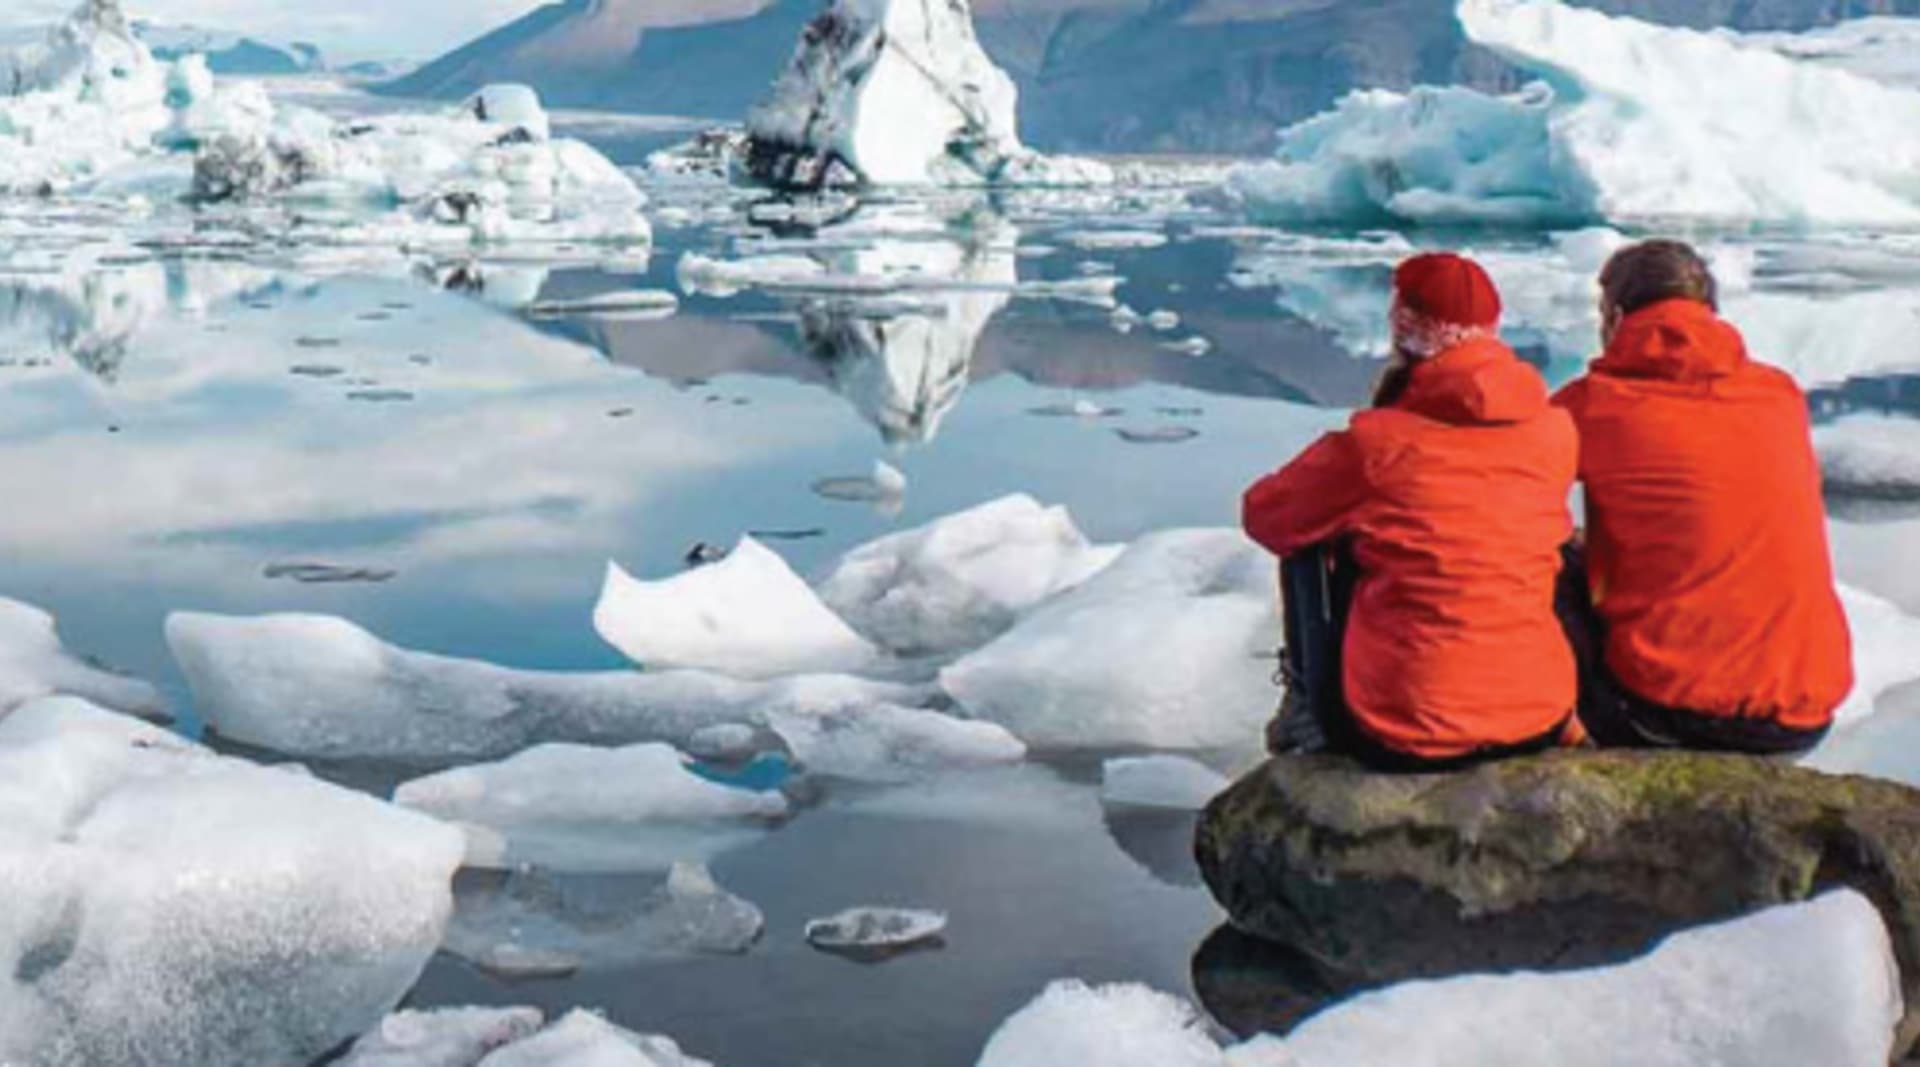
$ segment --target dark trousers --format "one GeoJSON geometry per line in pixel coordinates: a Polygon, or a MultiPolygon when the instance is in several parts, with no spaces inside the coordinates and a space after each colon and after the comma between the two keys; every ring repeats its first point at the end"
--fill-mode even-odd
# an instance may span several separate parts
{"type": "Polygon", "coordinates": [[[1633,694],[1613,673],[1605,662],[1605,626],[1592,603],[1584,552],[1571,544],[1563,550],[1563,569],[1558,592],[1558,609],[1580,667],[1581,683],[1579,715],[1594,743],[1600,748],[1681,749],[1772,755],[1799,753],[1812,748],[1826,736],[1827,728],[1809,731],[1789,728],[1768,719],[1713,715],[1662,706],[1633,694]]]}
{"type": "Polygon", "coordinates": [[[1338,546],[1318,545],[1282,561],[1285,643],[1280,670],[1288,691],[1279,716],[1269,731],[1268,746],[1273,752],[1330,753],[1348,756],[1374,770],[1386,773],[1434,773],[1462,769],[1488,761],[1543,752],[1557,746],[1562,729],[1516,745],[1489,746],[1455,758],[1427,759],[1390,748],[1369,735],[1354,717],[1345,699],[1342,660],[1344,639],[1358,572],[1350,554],[1338,546]]]}

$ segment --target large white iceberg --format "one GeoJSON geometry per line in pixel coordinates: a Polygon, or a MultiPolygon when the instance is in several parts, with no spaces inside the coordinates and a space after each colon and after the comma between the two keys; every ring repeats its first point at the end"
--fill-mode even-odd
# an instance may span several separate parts
{"type": "Polygon", "coordinates": [[[779,186],[867,183],[892,185],[961,184],[1001,181],[1040,185],[1108,183],[1115,177],[1110,167],[1087,160],[1056,160],[1033,153],[1020,143],[1016,123],[1017,88],[1009,75],[994,64],[976,38],[970,0],[837,0],[805,29],[792,62],[774,83],[770,97],[749,114],[745,167],[758,180],[779,186]]]}
{"type": "Polygon", "coordinates": [[[576,1009],[544,1029],[542,1012],[533,1008],[453,1008],[396,1013],[359,1041],[339,1063],[339,1067],[712,1067],[683,1053],[675,1043],[664,1037],[638,1034],[615,1025],[594,1014],[576,1009]]]}
{"type": "Polygon", "coordinates": [[[430,819],[298,774],[219,757],[169,733],[71,698],[31,702],[0,720],[0,964],[0,1060],[56,1067],[143,1062],[229,1067],[306,1063],[363,1030],[396,1005],[439,945],[451,907],[450,881],[463,851],[459,833],[430,819]]]}
{"type": "Polygon", "coordinates": [[[610,564],[593,622],[602,637],[632,660],[652,668],[696,668],[743,678],[771,678],[802,672],[856,672],[876,666],[881,654],[828,608],[780,556],[748,536],[724,560],[657,581],[638,581],[616,564],[610,564]]]}
{"type": "Polygon", "coordinates": [[[669,744],[653,743],[617,748],[542,744],[495,764],[462,767],[404,783],[395,791],[394,802],[468,828],[468,866],[510,868],[532,863],[550,869],[594,870],[667,869],[680,860],[707,860],[725,848],[752,839],[790,811],[784,795],[726,786],[693,773],[684,757],[669,744]]]}
{"type": "Polygon", "coordinates": [[[698,732],[718,725],[765,724],[772,712],[825,715],[878,706],[922,704],[928,693],[921,687],[834,676],[800,676],[759,683],[696,671],[568,673],[517,671],[482,662],[409,651],[389,645],[346,620],[322,616],[284,615],[248,618],[178,613],[167,619],[166,637],[208,724],[225,738],[308,758],[375,758],[432,763],[504,757],[540,741],[614,745],[661,741],[683,747],[698,732]]]}
{"type": "Polygon", "coordinates": [[[1612,967],[1564,973],[1465,977],[1391,987],[1335,1006],[1282,1038],[1267,1037],[1224,1049],[1214,1043],[1190,1004],[1140,986],[1090,987],[1078,981],[1059,982],[1004,1024],[988,1043],[978,1067],[1049,1067],[1062,1063],[1097,1063],[1105,1067],[1606,1067],[1621,1064],[1657,1067],[1878,1067],[1888,1061],[1902,1011],[1899,972],[1881,916],[1869,901],[1850,890],[1675,935],[1643,959],[1612,967]]]}
{"type": "Polygon", "coordinates": [[[1036,749],[1145,748],[1187,750],[1241,747],[1255,741],[1278,696],[1271,680],[1279,631],[1274,566],[1270,557],[1235,530],[1184,530],[1150,535],[1132,544],[1115,561],[1084,584],[1044,604],[994,642],[952,664],[939,676],[942,685],[971,715],[1001,724],[1036,749]]]}
{"type": "Polygon", "coordinates": [[[845,555],[817,588],[821,599],[869,640],[901,656],[940,655],[977,648],[1010,628],[1022,614],[1057,593],[1080,584],[1116,558],[1121,549],[1092,546],[1064,508],[1047,508],[1025,494],[1002,498],[866,544],[845,555]]]}
{"type": "Polygon", "coordinates": [[[1515,95],[1493,97],[1463,89],[1422,87],[1409,94],[1369,91],[1353,94],[1330,112],[1285,131],[1277,161],[1240,170],[1230,182],[1263,217],[1288,221],[1413,223],[1492,222],[1535,224],[1594,219],[1909,225],[1920,217],[1920,95],[1711,34],[1618,18],[1552,0],[1459,0],[1458,15],[1467,38],[1541,79],[1515,95]]]}
{"type": "Polygon", "coordinates": [[[168,711],[165,699],[150,683],[105,671],[72,655],[62,644],[52,616],[33,606],[0,597],[0,715],[33,699],[59,694],[74,696],[111,709],[147,718],[166,718],[168,711]]]}

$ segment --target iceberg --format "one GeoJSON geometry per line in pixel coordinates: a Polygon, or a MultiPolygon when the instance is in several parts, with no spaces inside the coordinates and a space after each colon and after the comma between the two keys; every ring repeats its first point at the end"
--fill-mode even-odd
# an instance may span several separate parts
{"type": "Polygon", "coordinates": [[[220,757],[170,733],[70,697],[28,703],[0,720],[0,888],[8,903],[0,922],[0,1060],[58,1067],[135,1062],[237,1067],[308,1062],[361,1032],[396,1006],[439,945],[453,903],[449,884],[463,851],[459,833],[433,820],[299,774],[220,757]]]}
{"type": "Polygon", "coordinates": [[[1828,493],[1854,497],[1907,501],[1920,499],[1920,421],[1908,418],[1857,413],[1815,429],[1814,439],[1828,493]]]}
{"type": "Polygon", "coordinates": [[[208,725],[225,738],[303,758],[369,758],[443,766],[456,761],[501,758],[543,741],[617,746],[656,741],[681,746],[703,728],[727,724],[763,725],[778,710],[817,715],[884,705],[917,706],[929,698],[925,688],[836,676],[795,676],[764,684],[695,671],[568,673],[517,671],[487,663],[414,652],[389,645],[346,620],[324,616],[282,615],[250,618],[178,613],[167,619],[166,638],[208,725]]]}
{"type": "Polygon", "coordinates": [[[74,696],[107,708],[148,719],[168,719],[168,703],[156,688],[144,681],[116,674],[77,658],[63,646],[52,615],[30,605],[0,597],[0,716],[34,699],[56,695],[74,696]]]}
{"type": "Polygon", "coordinates": [[[718,886],[705,866],[679,861],[660,884],[641,891],[626,877],[557,876],[541,869],[465,874],[456,885],[456,908],[443,949],[489,972],[509,977],[565,975],[582,971],[626,968],[638,963],[697,955],[734,955],[747,952],[761,937],[766,922],[758,907],[718,886]]]}
{"type": "Polygon", "coordinates": [[[1064,508],[1046,508],[1025,494],[1006,497],[940,519],[919,528],[881,538],[848,553],[816,587],[823,602],[870,641],[904,657],[951,654],[979,647],[1008,630],[1019,617],[1053,595],[1078,585],[1110,563],[1121,549],[1091,545],[1064,508]]]}
{"type": "Polygon", "coordinates": [[[167,104],[167,71],[136,38],[117,0],[86,0],[41,42],[0,51],[0,191],[16,193],[52,193],[131,160],[148,150],[173,119],[167,104]]]}
{"type": "Polygon", "coordinates": [[[768,99],[749,112],[744,169],[754,180],[774,186],[978,184],[997,181],[1033,185],[1109,184],[1116,179],[1111,167],[1089,160],[1051,159],[1028,150],[1019,140],[1016,123],[1017,89],[1011,77],[993,63],[976,38],[970,0],[838,0],[806,27],[790,65],[777,79],[768,99]]]}
{"type": "Polygon", "coordinates": [[[1060,981],[1004,1023],[987,1044],[978,1067],[1042,1067],[1070,1061],[1120,1067],[1592,1067],[1629,1063],[1651,1067],[1797,1067],[1814,1063],[1836,1067],[1878,1067],[1890,1058],[1902,1009],[1898,967],[1879,911],[1860,894],[1847,890],[1675,935],[1642,959],[1612,967],[1553,974],[1518,973],[1410,983],[1357,997],[1306,1022],[1285,1038],[1267,1037],[1222,1049],[1189,1003],[1139,985],[1090,986],[1080,981],[1060,981]]]}
{"type": "Polygon", "coordinates": [[[1791,59],[1845,71],[1883,83],[1906,88],[1920,89],[1920,30],[1920,18],[1877,16],[1847,20],[1838,24],[1798,33],[1755,33],[1728,35],[1743,47],[1771,49],[1791,59]]]}
{"type": "Polygon", "coordinates": [[[537,1008],[472,1008],[398,1012],[362,1038],[338,1063],[338,1067],[713,1067],[683,1053],[675,1043],[663,1037],[640,1035],[611,1024],[599,1016],[578,1009],[543,1029],[544,1016],[537,1008]]]}
{"type": "Polygon", "coordinates": [[[803,672],[824,673],[861,672],[879,664],[882,654],[833,613],[780,556],[749,536],[721,561],[657,581],[638,581],[616,564],[610,564],[593,620],[599,635],[633,661],[654,668],[695,668],[755,680],[803,672]]]}
{"type": "Polygon", "coordinates": [[[782,740],[800,768],[812,775],[866,782],[886,783],[916,781],[936,772],[985,768],[1022,761],[1028,747],[1003,727],[993,723],[968,720],[928,709],[883,705],[823,710],[798,707],[769,710],[766,723],[782,740]]]}
{"type": "Polygon", "coordinates": [[[949,924],[945,913],[922,910],[866,907],[850,909],[832,916],[811,920],[805,926],[805,937],[809,944],[825,952],[870,958],[900,953],[918,947],[927,947],[937,943],[949,924]]]}
{"type": "Polygon", "coordinates": [[[565,744],[542,744],[495,764],[461,767],[404,783],[395,790],[394,803],[466,828],[469,839],[466,863],[471,867],[510,868],[528,865],[567,870],[663,870],[684,859],[708,859],[727,847],[744,842],[790,813],[787,799],[779,793],[730,788],[694,773],[680,753],[668,744],[651,743],[618,749],[565,744]]]}
{"type": "Polygon", "coordinates": [[[1231,784],[1228,778],[1212,768],[1186,757],[1160,755],[1111,759],[1103,764],[1101,799],[1109,806],[1177,811],[1199,811],[1231,784]]]}
{"type": "Polygon", "coordinates": [[[1173,530],[1143,537],[1087,582],[1045,603],[992,643],[958,660],[940,674],[940,684],[972,716],[1003,725],[1036,750],[1064,750],[1137,747],[1170,751],[1254,746],[1278,696],[1271,679],[1279,628],[1272,560],[1236,530],[1173,530]]]}
{"type": "Polygon", "coordinates": [[[1614,17],[1553,0],[1460,0],[1456,11],[1468,39],[1540,79],[1514,95],[1491,96],[1460,88],[1422,87],[1406,94],[1374,90],[1351,94],[1331,111],[1284,131],[1276,161],[1236,170],[1229,183],[1261,218],[1284,222],[1420,224],[1491,223],[1534,226],[1609,220],[1655,223],[1674,220],[1801,225],[1914,225],[1920,217],[1920,95],[1720,36],[1614,17]]]}

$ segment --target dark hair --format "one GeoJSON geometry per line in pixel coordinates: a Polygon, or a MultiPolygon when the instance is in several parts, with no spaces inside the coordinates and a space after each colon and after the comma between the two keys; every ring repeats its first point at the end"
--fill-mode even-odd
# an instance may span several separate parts
{"type": "Polygon", "coordinates": [[[1650,240],[1624,248],[1612,256],[1601,273],[1600,284],[1606,304],[1625,314],[1631,314],[1656,303],[1677,299],[1690,300],[1718,310],[1718,285],[1707,263],[1693,247],[1683,242],[1670,240],[1650,240]]]}

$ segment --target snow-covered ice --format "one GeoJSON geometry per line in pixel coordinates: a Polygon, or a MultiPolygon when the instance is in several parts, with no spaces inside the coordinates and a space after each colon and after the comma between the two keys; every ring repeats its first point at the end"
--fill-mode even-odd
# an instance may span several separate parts
{"type": "Polygon", "coordinates": [[[883,705],[918,706],[928,698],[924,688],[837,676],[796,676],[762,684],[698,671],[568,673],[515,671],[488,663],[415,652],[391,646],[344,619],[322,616],[284,615],[249,618],[177,613],[167,620],[166,637],[195,695],[197,710],[225,738],[306,758],[374,758],[436,764],[507,756],[539,741],[618,745],[657,741],[680,745],[700,729],[721,724],[763,725],[775,710],[821,715],[883,705]]]}
{"type": "Polygon", "coordinates": [[[1460,88],[1420,87],[1406,94],[1380,90],[1356,91],[1329,112],[1285,131],[1277,161],[1236,171],[1230,182],[1261,217],[1275,221],[1552,224],[1601,219],[1653,221],[1678,219],[1799,224],[1914,224],[1920,214],[1920,94],[1718,36],[1614,17],[1551,0],[1459,0],[1458,15],[1468,38],[1542,80],[1509,96],[1491,96],[1460,88]]]}
{"type": "Polygon", "coordinates": [[[167,732],[70,697],[28,703],[0,721],[0,887],[8,903],[0,922],[0,1060],[58,1067],[139,1062],[241,1067],[307,1062],[363,1031],[399,1003],[438,946],[451,908],[450,880],[463,852],[459,833],[430,819],[305,776],[220,757],[167,732]]]}
{"type": "Polygon", "coordinates": [[[1892,416],[1852,415],[1816,429],[1814,435],[1824,480],[1829,492],[1872,498],[1907,500],[1920,499],[1920,420],[1892,416]]]}
{"type": "Polygon", "coordinates": [[[657,581],[640,581],[611,563],[593,620],[599,635],[632,660],[652,668],[695,668],[754,680],[801,673],[857,672],[875,666],[882,654],[834,613],[779,555],[748,536],[724,560],[657,581]]]}
{"type": "Polygon", "coordinates": [[[498,763],[457,768],[401,784],[394,794],[395,803],[455,823],[469,833],[468,866],[498,868],[534,864],[551,869],[592,870],[665,869],[681,859],[706,860],[727,848],[748,841],[790,812],[784,795],[722,785],[692,772],[683,756],[669,744],[653,743],[616,748],[544,743],[498,763]]]}
{"type": "Polygon", "coordinates": [[[805,29],[791,63],[776,80],[768,98],[749,114],[745,168],[755,179],[779,186],[976,184],[995,181],[1031,185],[1111,184],[1113,168],[1090,160],[1052,159],[1033,152],[1020,143],[1016,124],[1017,88],[1009,75],[993,63],[976,38],[970,0],[837,0],[805,29]]]}
{"type": "Polygon", "coordinates": [[[32,699],[59,694],[75,696],[105,707],[147,718],[166,718],[168,705],[158,690],[147,682],[108,672],[73,655],[63,645],[52,616],[28,604],[0,597],[0,715],[32,699]]]}
{"type": "Polygon", "coordinates": [[[916,909],[861,907],[809,921],[804,930],[806,941],[824,951],[851,953],[897,951],[927,944],[939,938],[948,927],[948,915],[939,912],[916,909]]]}
{"type": "Polygon", "coordinates": [[[544,1015],[536,1008],[450,1008],[396,1013],[363,1038],[339,1063],[339,1067],[713,1067],[684,1053],[668,1038],[635,1034],[587,1011],[575,1010],[543,1029],[544,1015]]]}
{"type": "Polygon", "coordinates": [[[1057,1067],[1064,1064],[1097,1064],[1101,1067],[1223,1067],[1222,1051],[1191,1004],[1140,985],[1120,984],[1095,987],[1078,980],[1064,980],[1051,984],[1039,997],[1004,1022],[989,1039],[976,1067],[1057,1067]]]}
{"type": "Polygon", "coordinates": [[[1280,634],[1271,558],[1234,530],[1183,530],[1149,535],[1129,546],[1118,559],[1082,585],[1042,605],[1000,638],[942,671],[941,684],[970,714],[1005,726],[1036,750],[1128,747],[1187,750],[1234,747],[1253,743],[1276,701],[1271,654],[1280,634]]]}
{"type": "Polygon", "coordinates": [[[1912,701],[1890,707],[1891,695],[1920,680],[1920,619],[1879,596],[1843,586],[1840,590],[1852,633],[1856,681],[1854,691],[1836,714],[1835,731],[1802,761],[1808,766],[1828,772],[1866,774],[1920,787],[1920,758],[1914,758],[1914,739],[1920,736],[1920,718],[1912,701]]]}
{"type": "Polygon", "coordinates": [[[1002,498],[863,545],[844,556],[816,588],[822,601],[869,640],[901,656],[943,655],[976,648],[1005,632],[1024,613],[1054,594],[1080,584],[1111,562],[1121,549],[1091,545],[1064,508],[1046,508],[1025,494],[1002,498]]]}
{"type": "Polygon", "coordinates": [[[1102,798],[1108,805],[1196,812],[1231,784],[1228,778],[1212,768],[1186,757],[1158,755],[1109,759],[1103,765],[1102,798]]]}
{"type": "Polygon", "coordinates": [[[1891,85],[1920,90],[1920,19],[1908,17],[1880,16],[1854,19],[1799,33],[1753,33],[1730,36],[1743,46],[1772,49],[1792,59],[1846,71],[1891,85]]]}
{"type": "Polygon", "coordinates": [[[627,876],[581,878],[532,869],[482,876],[466,875],[456,887],[456,906],[443,949],[491,972],[509,977],[542,976],[628,967],[637,963],[696,955],[732,955],[747,952],[763,933],[765,919],[758,907],[718,886],[705,866],[679,861],[656,886],[640,891],[627,876]]]}
{"type": "Polygon", "coordinates": [[[766,715],[767,725],[779,736],[801,768],[810,774],[871,782],[914,781],[936,772],[986,767],[1019,762],[1027,753],[1027,746],[999,724],[963,719],[937,711],[890,704],[825,710],[804,708],[772,709],[766,715]]]}

